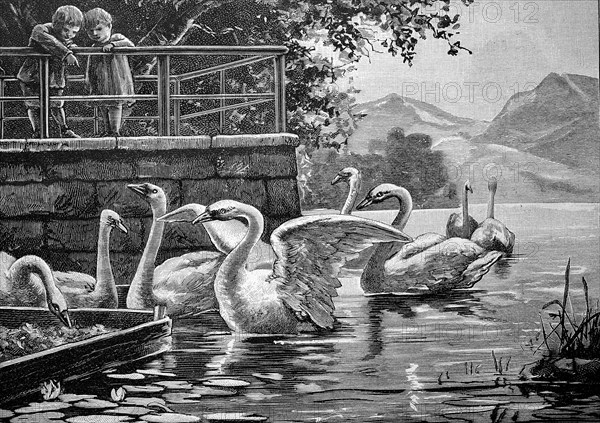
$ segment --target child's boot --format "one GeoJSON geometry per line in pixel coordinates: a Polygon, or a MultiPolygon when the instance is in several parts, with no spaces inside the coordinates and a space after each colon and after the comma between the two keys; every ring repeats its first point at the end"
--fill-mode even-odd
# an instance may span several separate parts
{"type": "Polygon", "coordinates": [[[68,127],[66,123],[66,117],[65,112],[63,107],[51,107],[51,113],[54,119],[58,124],[60,128],[61,137],[66,138],[80,138],[80,136],[76,134],[73,130],[68,127]]]}

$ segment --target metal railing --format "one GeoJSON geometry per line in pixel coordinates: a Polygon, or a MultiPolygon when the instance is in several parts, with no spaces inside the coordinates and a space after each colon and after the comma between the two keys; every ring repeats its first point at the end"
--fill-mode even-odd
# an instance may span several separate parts
{"type": "MultiPolygon", "coordinates": [[[[280,46],[153,46],[149,47],[119,47],[108,53],[102,52],[100,48],[90,48],[74,47],[73,51],[77,57],[99,55],[123,54],[129,56],[147,56],[156,58],[156,74],[142,75],[134,75],[134,83],[145,82],[156,83],[156,94],[112,95],[75,95],[51,96],[49,90],[49,63],[51,56],[47,54],[41,54],[29,47],[0,47],[0,57],[37,57],[39,61],[39,96],[6,96],[6,83],[19,82],[14,75],[0,75],[0,138],[4,138],[5,124],[8,120],[27,119],[23,117],[5,117],[5,102],[22,102],[26,100],[40,100],[40,138],[49,137],[49,113],[51,100],[63,100],[67,102],[84,102],[110,100],[158,101],[158,116],[129,117],[128,119],[158,120],[157,131],[159,136],[180,135],[181,124],[184,120],[219,112],[219,128],[222,133],[225,122],[225,112],[243,107],[249,107],[268,102],[274,102],[274,124],[275,132],[286,132],[285,83],[285,54],[288,48],[280,46]],[[226,71],[266,61],[272,66],[273,89],[265,92],[253,92],[231,93],[226,92],[226,71]],[[182,56],[201,56],[232,57],[231,61],[179,74],[172,74],[171,58],[182,56]],[[187,94],[181,92],[182,83],[211,74],[218,74],[219,93],[187,94]],[[219,107],[187,114],[182,114],[181,102],[189,100],[219,100],[219,107]],[[225,103],[232,100],[242,100],[231,104],[225,103]]],[[[84,75],[68,75],[68,81],[84,82],[84,75]]],[[[95,132],[98,127],[98,115],[96,111],[93,117],[79,117],[79,119],[93,119],[95,132]]]]}

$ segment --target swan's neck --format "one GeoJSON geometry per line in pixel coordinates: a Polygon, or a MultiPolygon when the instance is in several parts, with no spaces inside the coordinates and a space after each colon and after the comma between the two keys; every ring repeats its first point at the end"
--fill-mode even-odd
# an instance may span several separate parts
{"type": "Polygon", "coordinates": [[[468,194],[466,189],[463,190],[462,203],[462,221],[463,237],[468,239],[469,237],[470,239],[469,217],[468,210],[468,194]]]}
{"type": "Polygon", "coordinates": [[[96,267],[96,285],[94,290],[94,294],[103,297],[114,295],[116,298],[116,288],[110,260],[109,250],[110,246],[110,235],[112,227],[101,223],[98,240],[98,249],[96,267]]]}
{"type": "Polygon", "coordinates": [[[410,217],[413,207],[412,197],[409,192],[405,189],[401,187],[398,187],[389,194],[395,197],[399,200],[399,211],[396,217],[391,225],[401,230],[403,230],[407,223],[410,217]]]}
{"type": "Polygon", "coordinates": [[[341,210],[340,214],[351,214],[352,210],[353,209],[360,190],[361,184],[361,175],[356,175],[351,177],[349,181],[349,191],[348,196],[341,210]]]}
{"type": "Polygon", "coordinates": [[[54,282],[54,278],[50,268],[39,258],[16,261],[9,271],[11,276],[9,278],[12,285],[11,290],[23,293],[27,292],[29,297],[36,306],[46,306],[47,297],[52,295],[58,291],[54,282]],[[35,278],[31,278],[31,273],[39,276],[41,283],[35,278]],[[37,299],[37,301],[32,300],[37,299]]]}
{"type": "Polygon", "coordinates": [[[153,215],[153,219],[148,239],[137,269],[131,284],[127,300],[127,304],[128,308],[153,308],[157,303],[153,293],[153,278],[155,266],[155,262],[162,238],[165,224],[156,220],[166,213],[166,203],[162,203],[157,206],[152,208],[153,215]]]}
{"type": "Polygon", "coordinates": [[[490,218],[494,218],[494,210],[495,206],[494,201],[495,193],[495,189],[491,189],[489,192],[489,196],[487,212],[487,217],[490,218]]]}

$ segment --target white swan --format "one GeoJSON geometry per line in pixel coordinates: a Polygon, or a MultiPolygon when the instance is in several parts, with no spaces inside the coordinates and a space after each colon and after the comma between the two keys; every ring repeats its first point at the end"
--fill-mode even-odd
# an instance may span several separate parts
{"type": "Polygon", "coordinates": [[[457,237],[468,239],[472,236],[471,235],[479,225],[479,224],[473,217],[468,214],[468,192],[473,193],[469,179],[467,180],[464,185],[461,196],[462,209],[461,213],[455,212],[449,216],[446,227],[446,235],[448,238],[457,237]],[[468,225],[465,225],[463,222],[468,215],[468,225]]]}
{"type": "MultiPolygon", "coordinates": [[[[197,204],[189,204],[165,215],[167,203],[166,195],[160,187],[149,183],[128,185],[129,188],[149,202],[153,216],[152,224],[145,248],[130,286],[126,302],[128,308],[143,309],[152,308],[157,305],[165,305],[169,316],[194,315],[219,308],[215,297],[213,284],[216,273],[225,257],[243,237],[248,227],[240,221],[234,222],[231,228],[221,222],[211,222],[203,225],[218,251],[196,251],[166,260],[160,265],[155,267],[155,262],[163,235],[165,222],[190,222],[199,214],[205,211],[204,206],[197,204]],[[156,220],[162,216],[161,221],[156,220]]],[[[253,265],[260,267],[273,254],[271,247],[261,241],[260,247],[253,251],[253,265]]]]}
{"type": "Polygon", "coordinates": [[[351,214],[361,187],[362,179],[360,172],[355,167],[346,167],[338,172],[334,179],[330,182],[333,186],[340,182],[347,182],[349,186],[349,190],[347,198],[339,214],[351,214]]]}
{"type": "MultiPolygon", "coordinates": [[[[501,252],[488,252],[470,240],[457,237],[447,239],[441,234],[427,233],[418,237],[411,243],[404,245],[394,243],[382,244],[377,248],[366,267],[361,278],[361,286],[365,293],[371,294],[394,293],[427,290],[435,292],[451,289],[471,287],[487,273],[492,265],[502,257],[501,252]]],[[[407,189],[391,184],[381,184],[370,191],[356,208],[360,210],[374,203],[379,203],[391,198],[397,198],[400,204],[399,213],[391,225],[403,231],[412,211],[412,199],[407,189]]]]}
{"type": "Polygon", "coordinates": [[[124,233],[128,232],[119,214],[112,210],[106,209],[101,212],[97,247],[96,278],[81,272],[63,272],[55,271],[54,276],[59,287],[71,308],[118,308],[118,299],[116,286],[109,255],[110,239],[110,234],[113,228],[117,228],[124,233]]]}
{"type": "Polygon", "coordinates": [[[251,333],[296,333],[303,330],[330,329],[334,323],[332,297],[337,295],[336,288],[341,286],[337,276],[341,267],[347,259],[355,256],[361,250],[375,242],[395,241],[406,242],[412,239],[397,229],[376,221],[345,215],[319,215],[296,218],[286,222],[273,231],[270,240],[277,257],[271,271],[264,269],[249,270],[245,267],[252,248],[260,238],[264,228],[263,216],[255,207],[232,200],[222,200],[211,205],[192,222],[226,221],[241,218],[248,222],[248,230],[243,239],[228,255],[220,267],[214,282],[214,287],[221,315],[232,331],[251,333]]]}
{"type": "Polygon", "coordinates": [[[497,182],[496,178],[491,178],[488,182],[489,197],[488,204],[487,217],[472,234],[471,240],[487,250],[501,251],[510,254],[512,253],[515,242],[515,234],[511,231],[501,222],[494,218],[494,199],[497,188],[497,182]]]}
{"type": "Polygon", "coordinates": [[[0,280],[0,305],[9,306],[42,307],[48,307],[51,313],[57,316],[61,322],[71,328],[71,324],[68,312],[67,302],[61,292],[57,287],[52,271],[46,262],[39,257],[30,255],[17,259],[10,267],[0,280]],[[32,278],[31,274],[37,275],[37,278],[32,278]]]}

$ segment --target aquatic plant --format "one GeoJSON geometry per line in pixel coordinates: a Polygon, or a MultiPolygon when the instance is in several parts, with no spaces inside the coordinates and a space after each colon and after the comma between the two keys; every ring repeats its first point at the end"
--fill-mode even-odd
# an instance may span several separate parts
{"type": "Polygon", "coordinates": [[[542,310],[555,306],[558,310],[548,313],[552,321],[548,322],[549,329],[547,329],[543,317],[541,322],[542,328],[543,342],[538,348],[546,347],[544,357],[537,362],[531,370],[532,375],[545,379],[575,380],[590,383],[600,383],[600,302],[597,298],[594,305],[589,296],[589,287],[585,277],[581,277],[585,301],[585,312],[578,322],[578,315],[574,311],[570,296],[570,258],[566,266],[563,296],[562,301],[555,299],[543,305],[542,310]]]}

